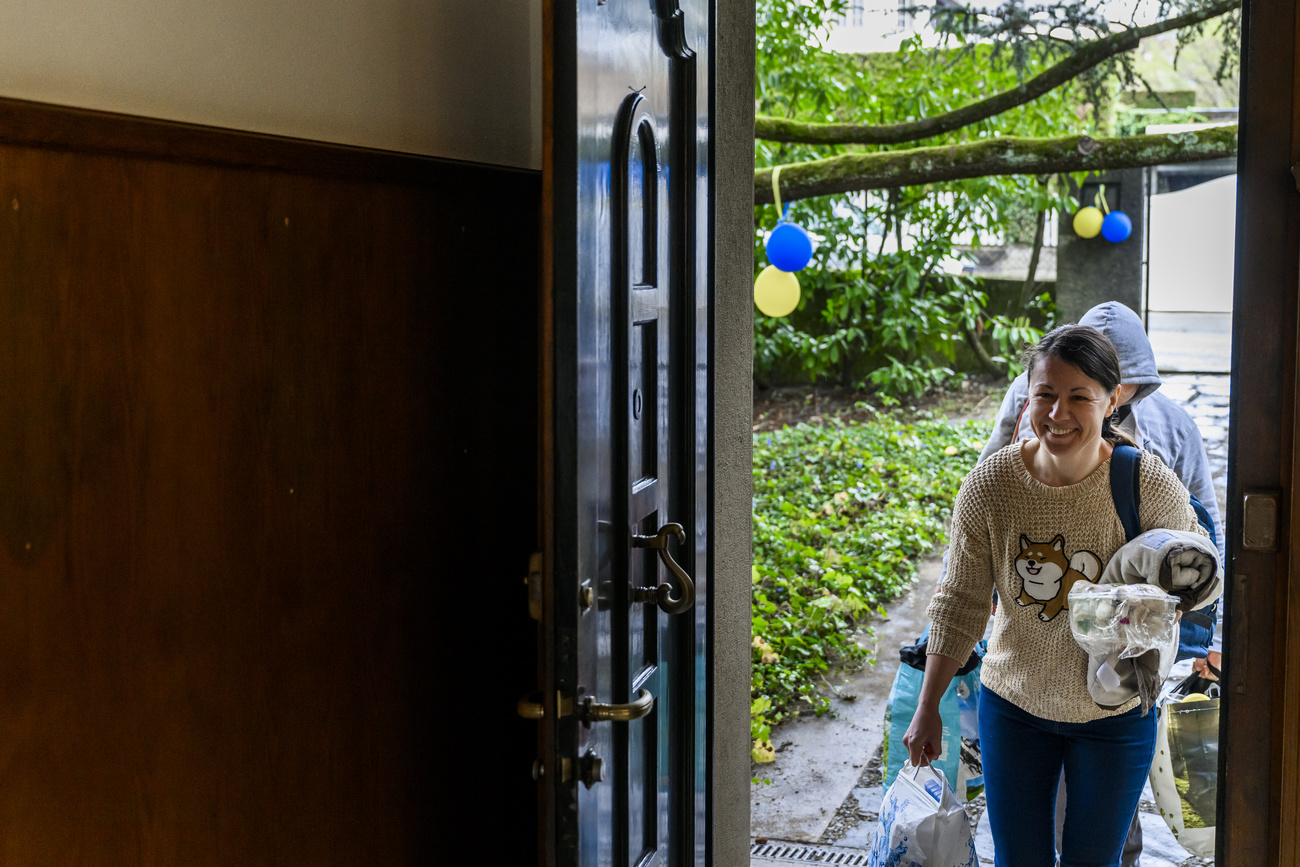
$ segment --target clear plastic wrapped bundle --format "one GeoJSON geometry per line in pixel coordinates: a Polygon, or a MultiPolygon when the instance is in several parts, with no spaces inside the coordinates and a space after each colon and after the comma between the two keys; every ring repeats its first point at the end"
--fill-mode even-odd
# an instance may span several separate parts
{"type": "Polygon", "coordinates": [[[1069,592],[1069,610],[1071,630],[1078,644],[1091,655],[1114,656],[1123,659],[1137,657],[1150,650],[1163,651],[1171,645],[1177,635],[1176,608],[1179,599],[1150,584],[1097,584],[1087,581],[1077,581],[1069,592]]]}

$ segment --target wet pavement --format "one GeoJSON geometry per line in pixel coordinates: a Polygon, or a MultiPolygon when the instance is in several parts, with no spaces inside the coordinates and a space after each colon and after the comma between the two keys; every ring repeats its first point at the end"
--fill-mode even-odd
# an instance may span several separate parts
{"type": "MultiPolygon", "coordinates": [[[[815,861],[865,866],[882,795],[879,768],[885,702],[899,663],[896,648],[912,643],[925,625],[924,610],[942,568],[938,555],[922,563],[917,584],[908,595],[885,608],[889,618],[875,625],[875,635],[861,640],[880,649],[875,664],[833,682],[839,691],[832,701],[835,717],[797,719],[778,728],[771,737],[778,750],[774,764],[753,766],[753,775],[761,781],[751,787],[752,865],[815,861]]],[[[1164,381],[1160,392],[1184,405],[1200,428],[1209,456],[1221,516],[1226,513],[1227,449],[1229,378],[1226,372],[1174,373],[1185,359],[1161,357],[1158,336],[1153,334],[1164,381]]],[[[1194,857],[1181,847],[1156,812],[1149,784],[1140,806],[1144,835],[1143,867],[1210,867],[1214,860],[1194,857]]],[[[976,849],[982,864],[993,864],[993,848],[986,821],[975,822],[976,849]]],[[[1222,339],[1203,341],[1219,357],[1228,357],[1222,339]]],[[[967,811],[978,818],[980,803],[967,811]]]]}

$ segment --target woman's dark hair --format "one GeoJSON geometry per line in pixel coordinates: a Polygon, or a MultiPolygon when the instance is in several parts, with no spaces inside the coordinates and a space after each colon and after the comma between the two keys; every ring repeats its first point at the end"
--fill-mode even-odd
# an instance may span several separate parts
{"type": "MultiPolygon", "coordinates": [[[[1027,347],[1022,355],[1022,362],[1030,379],[1037,364],[1048,358],[1055,358],[1071,365],[1096,382],[1110,395],[1121,383],[1120,363],[1115,347],[1105,335],[1090,326],[1068,324],[1057,328],[1046,334],[1037,343],[1027,347]]],[[[1113,426],[1111,416],[1103,421],[1102,438],[1113,444],[1135,445],[1130,436],[1113,426]]]]}

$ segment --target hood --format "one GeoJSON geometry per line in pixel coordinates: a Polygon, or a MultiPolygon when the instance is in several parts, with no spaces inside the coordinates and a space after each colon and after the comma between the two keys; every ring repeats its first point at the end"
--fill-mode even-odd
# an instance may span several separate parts
{"type": "Polygon", "coordinates": [[[1122,384],[1135,384],[1140,386],[1129,404],[1135,404],[1156,391],[1161,385],[1152,348],[1140,318],[1130,308],[1119,302],[1110,301],[1094,306],[1080,318],[1079,324],[1093,327],[1105,335],[1116,348],[1120,362],[1122,384]]]}

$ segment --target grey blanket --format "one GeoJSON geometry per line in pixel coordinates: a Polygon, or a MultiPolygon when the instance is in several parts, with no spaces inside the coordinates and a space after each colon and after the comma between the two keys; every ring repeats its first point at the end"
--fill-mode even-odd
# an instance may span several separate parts
{"type": "MultiPolygon", "coordinates": [[[[1210,604],[1222,594],[1222,572],[1217,549],[1208,537],[1196,533],[1158,529],[1139,535],[1116,552],[1098,579],[1098,584],[1151,584],[1178,598],[1177,610],[1184,613],[1210,604]]],[[[1108,709],[1119,707],[1136,696],[1140,698],[1143,716],[1154,706],[1162,683],[1173,664],[1177,651],[1178,634],[1176,629],[1170,645],[1158,651],[1152,650],[1133,658],[1121,660],[1118,654],[1090,655],[1088,662],[1088,684],[1090,693],[1099,706],[1108,709]],[[1119,686],[1108,687],[1099,680],[1098,672],[1105,663],[1119,675],[1119,686]]]]}

